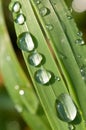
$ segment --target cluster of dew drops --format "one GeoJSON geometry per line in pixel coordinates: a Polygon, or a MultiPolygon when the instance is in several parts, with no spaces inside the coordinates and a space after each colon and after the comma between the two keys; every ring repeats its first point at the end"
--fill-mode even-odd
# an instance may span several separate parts
{"type": "MultiPolygon", "coordinates": [[[[77,109],[69,94],[67,94],[63,93],[59,95],[57,100],[56,101],[56,109],[59,116],[61,120],[66,122],[70,125],[68,125],[69,130],[73,130],[76,128],[70,123],[76,118],[77,114],[77,109]]],[[[43,60],[43,55],[40,53],[35,49],[35,45],[32,38],[31,34],[28,32],[25,32],[21,33],[18,37],[18,41],[17,39],[18,45],[18,47],[22,50],[30,53],[29,57],[28,55],[28,60],[31,65],[35,67],[40,66],[43,60]]],[[[15,20],[14,20],[17,24],[22,25],[24,24],[26,19],[24,14],[21,11],[22,6],[21,6],[20,2],[17,1],[13,3],[10,3],[9,7],[12,12],[16,14],[16,16],[15,20]]],[[[42,84],[43,85],[48,83],[52,77],[52,74],[46,69],[42,66],[41,65],[41,69],[37,70],[36,74],[35,72],[36,81],[42,84]]],[[[76,34],[81,37],[74,42],[77,44],[79,44],[83,45],[84,43],[84,41],[82,39],[82,34],[83,33],[79,32],[76,34]]],[[[44,7],[40,9],[40,15],[44,17],[45,16],[46,16],[48,12],[48,8],[44,7]]],[[[53,28],[53,27],[49,22],[47,25],[46,23],[46,27],[48,30],[52,30],[53,28]]],[[[22,110],[20,106],[16,106],[17,110],[21,112],[22,110]]],[[[24,95],[24,90],[20,90],[19,93],[20,95],[24,95]]],[[[40,4],[41,2],[42,1],[38,0],[36,2],[36,4],[40,4]]],[[[70,20],[72,17],[68,15],[67,14],[67,18],[70,20]]],[[[15,89],[19,89],[18,86],[15,86],[15,89]]],[[[58,81],[60,81],[60,79],[58,76],[58,81]]]]}

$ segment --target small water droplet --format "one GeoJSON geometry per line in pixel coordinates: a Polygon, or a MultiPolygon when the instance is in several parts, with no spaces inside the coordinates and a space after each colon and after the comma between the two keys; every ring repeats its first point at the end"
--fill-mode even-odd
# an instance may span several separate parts
{"type": "Polygon", "coordinates": [[[86,80],[86,66],[84,65],[80,68],[81,76],[82,74],[82,79],[86,80]]]}
{"type": "Polygon", "coordinates": [[[80,38],[76,40],[75,43],[80,45],[84,45],[85,43],[83,39],[81,38],[80,38]]]}
{"type": "Polygon", "coordinates": [[[21,105],[17,104],[16,103],[15,108],[19,113],[23,112],[23,107],[21,105]]]}
{"type": "Polygon", "coordinates": [[[67,94],[64,93],[60,95],[56,101],[56,108],[58,115],[60,119],[66,122],[72,122],[75,118],[77,114],[77,110],[71,98],[68,94],[67,94]]]}
{"type": "Polygon", "coordinates": [[[31,51],[34,50],[35,46],[34,47],[34,43],[31,36],[29,32],[24,32],[19,35],[17,40],[18,46],[21,50],[29,52],[27,51],[31,51]]]}
{"type": "Polygon", "coordinates": [[[68,126],[69,130],[74,130],[75,129],[74,125],[70,124],[68,126]]]}
{"type": "Polygon", "coordinates": [[[80,30],[78,33],[77,31],[77,36],[82,37],[83,35],[83,34],[80,30]]]}
{"type": "Polygon", "coordinates": [[[73,18],[71,15],[67,15],[67,19],[70,20],[73,18]]]}
{"type": "Polygon", "coordinates": [[[36,0],[36,4],[40,4],[41,2],[41,0],[36,0]]]}
{"type": "Polygon", "coordinates": [[[43,59],[42,55],[39,53],[35,52],[29,56],[29,61],[31,65],[36,66],[40,65],[43,59]]]}
{"type": "Polygon", "coordinates": [[[43,6],[40,10],[41,17],[42,16],[46,16],[49,12],[48,8],[44,7],[43,6]]]}
{"type": "Polygon", "coordinates": [[[19,93],[21,96],[24,95],[24,90],[20,90],[19,93]]]}
{"type": "Polygon", "coordinates": [[[56,75],[55,80],[60,81],[61,80],[59,76],[58,78],[56,75]]]}
{"type": "Polygon", "coordinates": [[[49,24],[46,24],[46,28],[49,30],[52,30],[53,29],[53,25],[49,24]]]}
{"type": "Polygon", "coordinates": [[[15,20],[14,20],[17,24],[21,25],[24,24],[25,20],[26,20],[24,14],[21,13],[17,15],[15,20]]]}
{"type": "Polygon", "coordinates": [[[48,71],[44,69],[41,69],[37,71],[36,74],[36,79],[39,83],[44,84],[46,84],[50,81],[51,77],[51,73],[48,71]]]}
{"type": "Polygon", "coordinates": [[[17,91],[19,89],[19,85],[15,85],[14,89],[15,88],[17,91]]]}

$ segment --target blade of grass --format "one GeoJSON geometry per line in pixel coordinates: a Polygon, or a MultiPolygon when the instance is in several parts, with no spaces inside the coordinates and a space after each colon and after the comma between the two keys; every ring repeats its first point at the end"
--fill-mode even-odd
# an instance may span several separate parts
{"type": "Polygon", "coordinates": [[[39,129],[46,130],[50,130],[49,124],[48,123],[46,125],[45,121],[47,122],[47,121],[43,112],[43,110],[41,110],[42,114],[40,115],[38,110],[39,106],[39,102],[37,98],[34,90],[33,89],[33,85],[32,85],[30,80],[28,81],[19,64],[14,53],[8,37],[8,34],[6,29],[6,25],[5,25],[3,16],[1,0],[0,2],[0,14],[1,18],[0,21],[0,69],[3,76],[4,82],[9,93],[15,104],[15,107],[22,116],[29,126],[34,130],[41,130],[39,129]]]}
{"type": "MultiPolygon", "coordinates": [[[[44,86],[40,84],[37,83],[34,79],[34,75],[37,69],[37,68],[32,67],[28,62],[28,55],[30,54],[23,51],[22,50],[28,69],[30,74],[33,81],[35,87],[40,99],[44,109],[52,127],[52,129],[56,130],[57,129],[69,129],[66,123],[59,121],[58,117],[56,116],[55,105],[55,101],[58,95],[62,93],[68,93],[68,89],[67,86],[64,81],[59,69],[58,70],[58,66],[56,65],[52,55],[49,49],[49,46],[46,45],[47,41],[45,37],[43,31],[42,33],[42,28],[40,26],[38,21],[37,23],[37,20],[31,7],[31,5],[29,1],[28,2],[25,0],[26,1],[19,0],[22,6],[22,11],[25,15],[26,16],[26,20],[25,24],[21,26],[17,24],[15,24],[15,28],[16,30],[17,36],[23,32],[28,31],[36,38],[38,42],[38,46],[37,51],[41,52],[41,53],[45,54],[46,60],[46,64],[45,62],[44,67],[50,70],[53,68],[53,72],[55,76],[59,76],[61,79],[61,81],[60,82],[56,81],[48,86],[44,86]],[[26,3],[28,4],[23,4],[26,3]],[[35,24],[35,29],[34,27],[35,24]],[[53,114],[52,112],[53,110],[53,114]],[[53,62],[50,62],[51,61],[53,62]]],[[[77,123],[76,129],[78,129],[79,130],[82,126],[83,130],[85,127],[83,123],[84,122],[79,123],[78,125],[77,123]]],[[[77,103],[77,99],[75,97],[74,92],[73,92],[72,91],[73,88],[72,87],[70,93],[72,92],[72,93],[71,95],[75,98],[75,101],[79,107],[79,102],[77,103]]],[[[58,32],[61,32],[62,30],[62,37],[64,34],[64,32],[60,24],[59,23],[61,31],[58,32]]],[[[71,86],[71,85],[67,78],[68,85],[71,86]]],[[[37,11],[37,15],[35,11],[36,16],[39,17],[38,14],[38,12],[37,11]]],[[[71,52],[72,57],[74,58],[73,54],[71,52]]],[[[40,18],[38,19],[41,21],[42,18],[40,18]]],[[[32,4],[35,2],[31,1],[32,4]]],[[[47,2],[44,2],[45,6],[46,5],[45,3],[47,2]]],[[[55,33],[54,31],[54,35],[56,35],[55,33]]],[[[62,65],[60,61],[61,67],[62,65]]],[[[55,24],[57,27],[56,23],[55,24]]],[[[50,37],[49,38],[51,41],[50,37]]],[[[38,68],[40,68],[39,66],[38,68]]],[[[47,18],[48,20],[48,17],[47,18]]],[[[79,111],[80,113],[80,110],[79,111]]]]}

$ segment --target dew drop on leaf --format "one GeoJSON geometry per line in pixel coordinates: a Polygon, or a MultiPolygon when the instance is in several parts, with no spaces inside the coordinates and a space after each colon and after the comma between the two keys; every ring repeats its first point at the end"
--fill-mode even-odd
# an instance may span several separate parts
{"type": "Polygon", "coordinates": [[[17,43],[18,46],[21,50],[29,52],[30,51],[34,50],[35,46],[34,47],[34,43],[31,36],[29,32],[24,32],[22,33],[18,36],[17,43]]]}
{"type": "Polygon", "coordinates": [[[24,90],[19,90],[19,95],[22,95],[20,96],[24,95],[24,90]]]}
{"type": "Polygon", "coordinates": [[[36,66],[40,65],[43,59],[42,55],[40,53],[36,52],[32,53],[29,57],[29,63],[34,66],[36,66]]]}
{"type": "Polygon", "coordinates": [[[84,45],[85,43],[83,39],[81,38],[80,38],[76,40],[75,43],[80,45],[84,45]]]}
{"type": "Polygon", "coordinates": [[[21,5],[19,1],[15,1],[17,2],[11,2],[9,5],[10,12],[11,11],[15,13],[18,13],[20,11],[21,7],[21,5]]]}
{"type": "Polygon", "coordinates": [[[14,21],[16,21],[14,22],[20,25],[23,25],[24,24],[26,19],[25,18],[24,14],[21,13],[17,15],[14,21]]]}
{"type": "Polygon", "coordinates": [[[49,12],[48,8],[44,7],[42,7],[39,12],[40,12],[41,16],[46,16],[49,12]]]}
{"type": "Polygon", "coordinates": [[[39,83],[44,84],[46,84],[50,81],[51,77],[51,73],[48,71],[44,69],[41,69],[37,71],[36,74],[36,79],[39,83]]]}
{"type": "Polygon", "coordinates": [[[78,33],[77,31],[77,36],[82,37],[83,35],[83,34],[80,30],[78,33]]]}
{"type": "Polygon", "coordinates": [[[86,80],[86,66],[84,65],[80,68],[81,76],[82,74],[82,79],[86,80]]]}
{"type": "Polygon", "coordinates": [[[12,9],[14,13],[15,12],[16,13],[20,11],[21,5],[18,1],[16,2],[15,2],[12,9]]]}
{"type": "Polygon", "coordinates": [[[41,0],[36,0],[36,4],[40,4],[41,2],[41,0]]]}
{"type": "Polygon", "coordinates": [[[58,116],[60,119],[66,122],[72,122],[75,118],[77,114],[77,110],[71,98],[68,94],[64,93],[63,93],[57,98],[56,103],[56,108],[58,116]]]}
{"type": "Polygon", "coordinates": [[[52,30],[53,29],[53,25],[49,24],[46,24],[46,28],[49,30],[52,30]]]}
{"type": "Polygon", "coordinates": [[[67,19],[70,20],[73,18],[71,15],[67,15],[67,19]]]}
{"type": "Polygon", "coordinates": [[[15,87],[15,90],[17,90],[19,89],[19,85],[15,85],[14,89],[15,87]]]}

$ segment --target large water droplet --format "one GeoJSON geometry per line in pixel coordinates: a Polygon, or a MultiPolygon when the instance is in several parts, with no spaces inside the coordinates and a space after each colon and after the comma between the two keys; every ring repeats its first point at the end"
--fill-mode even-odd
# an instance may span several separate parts
{"type": "Polygon", "coordinates": [[[49,24],[46,24],[46,28],[49,30],[52,30],[53,29],[53,25],[49,24]]]}
{"type": "Polygon", "coordinates": [[[32,53],[29,57],[29,61],[31,65],[36,66],[40,65],[42,61],[43,58],[41,54],[36,52],[32,53]]]}
{"type": "Polygon", "coordinates": [[[16,103],[15,108],[19,113],[23,112],[23,107],[21,105],[17,104],[16,103]]]}
{"type": "Polygon", "coordinates": [[[84,45],[85,43],[83,39],[81,38],[80,38],[76,40],[75,43],[80,45],[84,45]]]}
{"type": "Polygon", "coordinates": [[[36,79],[39,83],[44,84],[46,84],[50,81],[51,77],[51,73],[48,71],[44,69],[41,69],[37,71],[36,74],[36,79]]]}
{"type": "Polygon", "coordinates": [[[29,32],[24,32],[18,36],[18,41],[17,39],[18,46],[21,50],[29,52],[27,51],[31,51],[34,50],[35,46],[34,47],[34,43],[31,36],[29,32]]]}
{"type": "Polygon", "coordinates": [[[24,24],[25,20],[26,20],[24,14],[21,13],[17,15],[15,21],[16,23],[20,25],[24,24]]]}
{"type": "Polygon", "coordinates": [[[40,10],[41,17],[42,16],[44,16],[48,14],[49,12],[48,8],[44,7],[43,6],[40,10]]]}
{"type": "Polygon", "coordinates": [[[19,1],[15,1],[17,2],[11,2],[9,5],[10,12],[11,11],[15,13],[19,12],[21,8],[21,5],[19,1]]]}
{"type": "Polygon", "coordinates": [[[60,95],[56,101],[56,109],[58,113],[59,118],[64,121],[67,122],[72,122],[75,118],[77,114],[77,110],[71,98],[68,94],[63,93],[63,94],[60,95]]]}
{"type": "Polygon", "coordinates": [[[70,124],[68,126],[69,130],[74,130],[75,129],[74,125],[70,124]]]}
{"type": "Polygon", "coordinates": [[[21,96],[24,95],[24,90],[19,90],[19,93],[21,96]]]}

